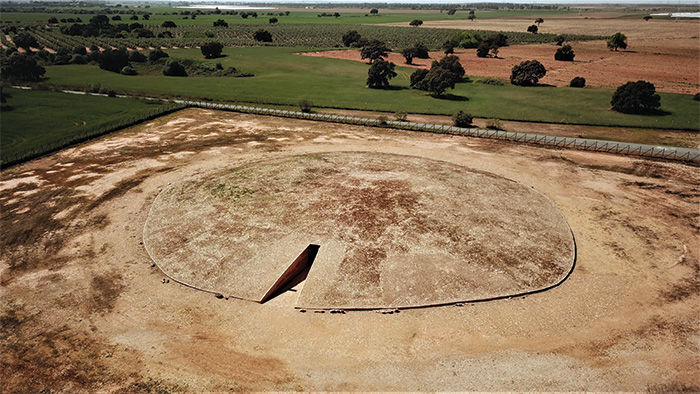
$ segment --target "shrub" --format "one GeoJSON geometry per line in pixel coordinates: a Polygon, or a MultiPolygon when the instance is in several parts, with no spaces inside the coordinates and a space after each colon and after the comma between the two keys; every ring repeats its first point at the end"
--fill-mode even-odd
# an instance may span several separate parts
{"type": "Polygon", "coordinates": [[[399,111],[394,114],[394,117],[396,121],[405,122],[407,121],[407,115],[405,112],[399,111]]]}
{"type": "Polygon", "coordinates": [[[33,57],[19,52],[15,52],[8,58],[3,60],[2,70],[0,74],[3,79],[12,79],[28,81],[39,81],[46,71],[42,66],[38,65],[33,57]]]}
{"type": "Polygon", "coordinates": [[[156,49],[151,51],[150,51],[148,55],[148,60],[152,62],[154,62],[162,58],[167,58],[170,56],[169,55],[160,49],[156,49]]]}
{"type": "Polygon", "coordinates": [[[417,27],[422,25],[423,23],[423,21],[418,19],[413,19],[409,24],[410,26],[417,27]]]}
{"type": "Polygon", "coordinates": [[[501,121],[498,119],[488,119],[486,123],[486,128],[492,130],[504,130],[501,121]]]}
{"type": "Polygon", "coordinates": [[[647,114],[654,113],[660,105],[660,96],[656,93],[655,86],[651,83],[641,80],[636,82],[628,82],[617,89],[614,94],[611,101],[612,109],[619,112],[631,114],[647,114]]]}
{"type": "Polygon", "coordinates": [[[525,86],[532,86],[537,84],[540,78],[544,77],[546,74],[546,70],[540,62],[536,60],[530,60],[528,61],[524,61],[512,68],[512,73],[510,78],[512,85],[525,86]]]}
{"type": "Polygon", "coordinates": [[[305,113],[307,113],[311,112],[311,110],[314,104],[313,103],[310,99],[303,98],[298,101],[298,105],[301,111],[305,113]]]}
{"type": "Polygon", "coordinates": [[[182,64],[175,60],[171,60],[166,63],[165,69],[164,67],[163,71],[163,75],[168,76],[172,76],[185,77],[188,75],[187,72],[182,64]]]}
{"type": "Polygon", "coordinates": [[[172,21],[165,21],[160,25],[164,28],[175,28],[178,26],[172,21]]]}
{"type": "Polygon", "coordinates": [[[129,66],[125,66],[121,71],[120,73],[123,75],[134,76],[132,75],[137,75],[137,73],[135,69],[133,67],[129,66]]]}
{"type": "Polygon", "coordinates": [[[86,57],[82,55],[78,54],[74,55],[73,55],[70,61],[71,64],[87,64],[88,62],[86,57]]]}
{"type": "Polygon", "coordinates": [[[555,60],[562,61],[573,61],[575,56],[574,52],[571,46],[567,44],[568,45],[565,45],[560,48],[558,48],[555,54],[555,60]]]}
{"type": "Polygon", "coordinates": [[[222,19],[218,19],[217,21],[213,22],[213,26],[216,27],[225,27],[225,28],[229,26],[227,22],[222,19]]]}
{"type": "Polygon", "coordinates": [[[129,61],[131,62],[142,63],[147,61],[149,59],[144,54],[138,51],[133,51],[129,53],[129,61]]]}
{"type": "Polygon", "coordinates": [[[265,30],[261,29],[260,29],[255,32],[254,31],[253,37],[256,41],[261,42],[272,42],[272,37],[271,33],[265,30]]]}
{"type": "Polygon", "coordinates": [[[570,82],[569,86],[572,87],[581,88],[585,87],[586,82],[585,78],[581,77],[574,77],[570,82]]]}
{"type": "Polygon", "coordinates": [[[468,127],[472,124],[473,118],[473,117],[470,113],[462,112],[464,111],[459,111],[452,116],[452,118],[454,126],[463,128],[468,127]]]}
{"type": "Polygon", "coordinates": [[[501,86],[504,84],[502,80],[501,79],[493,78],[485,78],[477,82],[482,84],[489,85],[497,86],[501,86]]]}
{"type": "Polygon", "coordinates": [[[74,47],[72,52],[75,54],[83,55],[87,55],[87,51],[85,46],[79,45],[81,46],[78,46],[74,47]]]}
{"type": "Polygon", "coordinates": [[[693,98],[693,100],[698,101],[700,101],[700,93],[696,93],[693,98]]]}
{"type": "Polygon", "coordinates": [[[537,35],[538,29],[537,25],[532,25],[527,28],[528,33],[529,32],[537,35]]]}

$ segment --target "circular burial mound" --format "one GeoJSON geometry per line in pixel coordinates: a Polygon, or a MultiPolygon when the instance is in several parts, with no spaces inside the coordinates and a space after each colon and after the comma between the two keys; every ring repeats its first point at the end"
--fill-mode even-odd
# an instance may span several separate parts
{"type": "Polygon", "coordinates": [[[448,163],[415,157],[372,153],[329,153],[297,156],[236,167],[182,181],[164,189],[152,205],[143,236],[148,253],[167,275],[182,283],[229,296],[261,302],[303,268],[309,245],[319,246],[296,306],[300,308],[364,309],[414,307],[454,303],[510,296],[548,288],[564,280],[574,265],[575,244],[566,220],[550,200],[531,188],[498,176],[448,163]]]}

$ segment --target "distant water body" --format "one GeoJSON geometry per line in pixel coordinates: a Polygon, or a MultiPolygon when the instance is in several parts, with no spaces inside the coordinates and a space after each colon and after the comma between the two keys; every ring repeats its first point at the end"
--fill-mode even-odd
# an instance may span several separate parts
{"type": "Polygon", "coordinates": [[[674,13],[656,13],[650,14],[653,16],[669,16],[673,18],[700,18],[700,12],[678,12],[674,13]]]}

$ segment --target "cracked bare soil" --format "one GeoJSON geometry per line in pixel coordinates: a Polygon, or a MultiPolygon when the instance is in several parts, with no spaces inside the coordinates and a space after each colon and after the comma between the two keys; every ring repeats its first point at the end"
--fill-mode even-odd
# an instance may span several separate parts
{"type": "Polygon", "coordinates": [[[1,232],[0,281],[0,392],[137,393],[247,390],[480,391],[528,390],[547,391],[697,391],[700,385],[699,221],[700,184],[697,167],[594,153],[550,149],[485,140],[188,109],[0,173],[1,232]],[[578,257],[573,274],[561,285],[549,291],[520,298],[384,314],[363,311],[340,314],[301,313],[293,307],[302,284],[264,304],[215,297],[174,283],[162,283],[164,276],[152,263],[141,243],[148,210],[161,189],[180,180],[224,168],[304,154],[344,151],[377,152],[429,158],[492,173],[531,186],[552,201],[566,218],[576,238],[578,257]]]}

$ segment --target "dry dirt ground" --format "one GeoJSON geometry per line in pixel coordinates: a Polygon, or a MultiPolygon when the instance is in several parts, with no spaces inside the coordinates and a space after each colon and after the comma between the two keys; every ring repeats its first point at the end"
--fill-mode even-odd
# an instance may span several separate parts
{"type": "Polygon", "coordinates": [[[700,185],[697,167],[595,153],[549,149],[486,140],[188,109],[0,173],[1,234],[0,281],[0,389],[3,393],[39,391],[133,393],[265,390],[453,391],[457,390],[626,391],[698,390],[700,361],[699,224],[700,185]],[[579,256],[573,273],[560,287],[525,297],[455,306],[410,310],[399,313],[351,312],[344,314],[302,313],[292,308],[303,283],[264,304],[220,298],[173,283],[163,283],[164,276],[151,262],[142,243],[143,227],[154,198],[170,183],[245,163],[283,159],[295,155],[345,151],[397,154],[427,158],[491,173],[531,186],[552,201],[567,219],[576,238],[579,256]]]}
{"type": "MultiPolygon", "coordinates": [[[[574,62],[554,61],[554,55],[558,47],[553,44],[516,45],[500,48],[497,58],[477,58],[475,49],[457,49],[456,53],[469,76],[491,77],[508,81],[513,67],[523,61],[537,59],[547,68],[547,75],[540,82],[556,86],[568,86],[570,81],[577,76],[585,77],[587,86],[594,87],[615,88],[629,81],[645,80],[653,83],[658,91],[675,93],[694,94],[700,92],[700,20],[682,20],[678,21],[655,19],[645,22],[641,19],[624,19],[614,18],[609,14],[596,14],[589,16],[555,16],[546,19],[539,29],[542,33],[571,34],[585,34],[609,36],[619,31],[628,37],[628,48],[624,51],[611,51],[607,49],[605,41],[570,42],[576,55],[574,62]]],[[[435,27],[503,31],[525,31],[535,18],[514,18],[510,19],[491,19],[477,20],[473,23],[468,21],[441,21],[425,22],[424,27],[435,27]]],[[[310,56],[321,56],[361,61],[358,50],[337,50],[327,52],[309,53],[310,56]]],[[[445,55],[441,52],[433,52],[430,59],[414,59],[415,67],[429,68],[433,58],[438,59],[445,55]]],[[[398,65],[404,65],[405,61],[399,50],[389,54],[389,60],[398,65]]]]}

